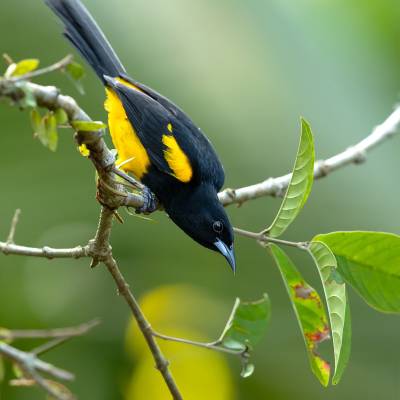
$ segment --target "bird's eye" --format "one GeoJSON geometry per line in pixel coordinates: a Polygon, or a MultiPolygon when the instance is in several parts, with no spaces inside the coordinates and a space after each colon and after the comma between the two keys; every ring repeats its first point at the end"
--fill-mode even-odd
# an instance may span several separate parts
{"type": "Polygon", "coordinates": [[[220,221],[215,221],[213,224],[213,230],[217,233],[221,233],[223,230],[223,223],[220,221]]]}

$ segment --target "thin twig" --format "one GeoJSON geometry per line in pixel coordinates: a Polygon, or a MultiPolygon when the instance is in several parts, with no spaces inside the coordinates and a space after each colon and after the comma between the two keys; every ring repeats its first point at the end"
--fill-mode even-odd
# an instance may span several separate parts
{"type": "Polygon", "coordinates": [[[6,53],[2,53],[4,54],[2,56],[4,60],[7,65],[10,65],[14,63],[13,59],[6,53]]]}
{"type": "MultiPolygon", "coordinates": [[[[15,379],[10,379],[9,385],[15,387],[27,387],[38,386],[38,383],[33,379],[29,379],[25,377],[21,378],[15,379]]],[[[65,386],[61,385],[57,382],[46,380],[46,382],[50,385],[56,386],[57,387],[61,387],[61,390],[67,393],[65,394],[71,396],[66,398],[70,400],[76,399],[75,398],[72,394],[65,386]]],[[[61,393],[57,393],[58,399],[60,394],[61,393]]],[[[47,391],[47,386],[46,389],[47,391]]]]}
{"type": "Polygon", "coordinates": [[[21,211],[22,210],[18,209],[16,210],[11,223],[10,230],[6,243],[9,244],[13,244],[17,225],[19,221],[20,213],[21,215],[21,211]]]}
{"type": "Polygon", "coordinates": [[[56,389],[55,385],[51,383],[47,380],[42,377],[34,368],[25,367],[25,365],[21,365],[21,369],[36,382],[37,385],[41,387],[41,388],[55,399],[58,400],[75,400],[74,395],[62,393],[60,390],[56,389]]]}
{"type": "Polygon", "coordinates": [[[33,354],[21,351],[3,342],[0,342],[0,354],[16,363],[21,366],[35,369],[37,371],[48,374],[56,379],[70,381],[74,379],[74,375],[69,372],[54,366],[53,365],[43,361],[38,358],[33,354]]]}
{"type": "Polygon", "coordinates": [[[71,337],[81,336],[84,335],[94,328],[100,324],[100,319],[96,319],[74,327],[61,328],[42,330],[8,330],[4,334],[0,330],[0,340],[32,339],[47,339],[71,337]]]}
{"type": "Polygon", "coordinates": [[[73,56],[71,55],[67,55],[66,57],[59,61],[45,68],[39,69],[36,70],[20,76],[9,78],[8,80],[14,83],[24,80],[30,80],[36,77],[44,75],[56,71],[65,69],[73,60],[73,56]]]}
{"type": "Polygon", "coordinates": [[[41,355],[60,346],[73,338],[73,336],[68,336],[70,337],[62,337],[53,339],[39,346],[38,346],[31,350],[31,353],[36,355],[37,356],[41,355]]]}

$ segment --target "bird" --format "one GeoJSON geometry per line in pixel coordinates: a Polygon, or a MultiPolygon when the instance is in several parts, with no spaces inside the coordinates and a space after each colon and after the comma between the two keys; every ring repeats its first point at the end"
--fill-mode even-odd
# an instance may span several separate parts
{"type": "Polygon", "coordinates": [[[172,221],[190,237],[202,246],[221,253],[226,259],[234,273],[236,269],[233,229],[228,216],[218,198],[218,193],[223,186],[225,178],[224,169],[214,148],[209,139],[184,111],[167,98],[145,85],[130,77],[104,34],[81,0],[44,0],[46,5],[54,12],[64,25],[64,35],[92,68],[104,85],[106,93],[105,108],[108,114],[108,126],[113,144],[118,154],[117,164],[125,173],[130,173],[146,187],[144,194],[145,201],[139,212],[148,213],[154,211],[154,194],[172,221]]]}

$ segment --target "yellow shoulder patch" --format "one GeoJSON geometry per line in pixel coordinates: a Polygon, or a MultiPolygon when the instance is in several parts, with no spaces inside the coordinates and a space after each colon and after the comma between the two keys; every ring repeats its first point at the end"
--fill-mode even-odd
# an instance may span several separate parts
{"type": "Polygon", "coordinates": [[[179,180],[186,183],[190,181],[192,177],[193,173],[190,163],[189,159],[180,147],[175,138],[171,135],[163,135],[162,140],[164,144],[167,148],[164,152],[164,157],[172,171],[174,176],[179,180]]]}

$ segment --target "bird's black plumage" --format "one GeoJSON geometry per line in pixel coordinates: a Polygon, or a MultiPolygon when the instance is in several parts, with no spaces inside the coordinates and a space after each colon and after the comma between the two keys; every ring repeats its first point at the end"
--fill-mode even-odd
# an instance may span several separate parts
{"type": "MultiPolygon", "coordinates": [[[[44,0],[47,4],[63,22],[65,26],[64,34],[93,68],[98,76],[113,94],[113,101],[119,101],[122,109],[117,112],[125,117],[119,120],[123,126],[124,141],[118,141],[117,150],[126,152],[121,143],[138,138],[145,152],[141,175],[141,181],[154,192],[173,221],[190,236],[205,247],[221,252],[235,269],[233,249],[233,231],[225,211],[218,200],[217,194],[224,182],[224,170],[213,147],[208,139],[186,114],[172,102],[152,89],[134,80],[128,76],[125,69],[97,24],[79,0],[44,0]],[[130,123],[131,132],[127,135],[126,120],[130,123]]],[[[116,133],[111,132],[114,140],[116,133]]],[[[134,158],[135,154],[128,154],[134,158]]]]}

